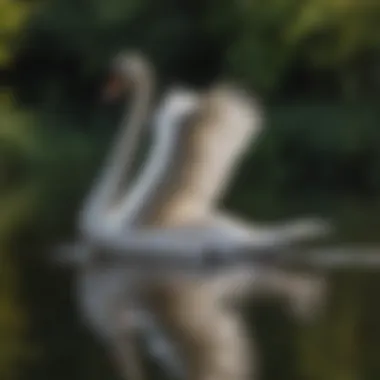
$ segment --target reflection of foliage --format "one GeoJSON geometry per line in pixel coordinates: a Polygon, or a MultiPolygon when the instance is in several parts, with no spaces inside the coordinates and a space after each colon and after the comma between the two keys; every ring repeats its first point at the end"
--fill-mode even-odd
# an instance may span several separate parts
{"type": "Polygon", "coordinates": [[[360,364],[358,361],[358,352],[361,348],[361,345],[358,327],[364,321],[361,317],[360,304],[358,297],[359,293],[362,289],[361,285],[356,276],[352,275],[344,280],[338,278],[335,282],[334,297],[333,302],[330,307],[329,314],[324,317],[323,320],[318,322],[316,326],[305,328],[299,336],[299,366],[302,373],[302,378],[313,380],[315,379],[354,380],[361,378],[358,374],[360,364]]]}
{"type": "Polygon", "coordinates": [[[28,118],[10,107],[5,101],[0,108],[0,155],[1,159],[0,176],[0,255],[1,261],[0,296],[0,377],[6,379],[13,378],[30,353],[30,348],[26,342],[28,329],[27,316],[20,302],[20,280],[16,259],[13,253],[13,241],[15,234],[26,219],[32,217],[33,189],[29,186],[25,186],[26,153],[33,149],[33,135],[26,130],[28,118]],[[4,192],[8,188],[12,188],[12,192],[4,192]]]}
{"type": "Polygon", "coordinates": [[[31,348],[27,342],[28,325],[27,316],[23,307],[20,303],[20,279],[16,262],[12,250],[12,240],[15,233],[26,218],[31,216],[32,209],[33,193],[29,187],[25,187],[20,191],[13,190],[13,194],[0,197],[0,256],[1,264],[0,287],[0,377],[3,379],[11,379],[21,370],[24,362],[30,356],[31,348]]]}

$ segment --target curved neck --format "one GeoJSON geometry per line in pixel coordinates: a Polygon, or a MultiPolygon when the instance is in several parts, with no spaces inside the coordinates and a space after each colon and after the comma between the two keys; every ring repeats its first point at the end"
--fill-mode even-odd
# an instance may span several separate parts
{"type": "Polygon", "coordinates": [[[110,218],[110,222],[113,229],[121,229],[139,222],[144,213],[153,206],[160,193],[160,186],[171,170],[171,164],[177,150],[180,136],[178,125],[182,120],[181,116],[170,119],[163,117],[159,117],[154,120],[153,125],[156,132],[153,141],[153,145],[149,153],[147,160],[140,173],[124,200],[120,203],[118,208],[110,218]]]}
{"type": "Polygon", "coordinates": [[[103,227],[108,223],[107,217],[109,212],[116,197],[120,190],[122,183],[130,174],[134,156],[140,139],[143,125],[147,118],[153,90],[153,79],[151,74],[147,72],[145,76],[140,78],[131,107],[127,109],[121,123],[122,127],[114,142],[114,147],[107,159],[104,168],[88,198],[85,202],[80,220],[80,230],[91,235],[103,227]]]}

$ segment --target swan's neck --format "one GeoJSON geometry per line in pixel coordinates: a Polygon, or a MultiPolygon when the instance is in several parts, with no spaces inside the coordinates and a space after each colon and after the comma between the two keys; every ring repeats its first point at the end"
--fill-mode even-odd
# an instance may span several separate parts
{"type": "Polygon", "coordinates": [[[157,132],[153,142],[152,148],[149,153],[146,164],[143,166],[142,170],[134,183],[131,187],[125,201],[121,203],[119,208],[115,209],[111,219],[113,227],[122,229],[128,226],[136,224],[143,218],[144,212],[155,207],[154,203],[159,196],[161,182],[168,176],[167,172],[171,170],[171,163],[173,159],[178,141],[178,129],[174,128],[168,128],[168,126],[177,126],[180,121],[177,117],[170,120],[159,120],[153,125],[157,132]]]}
{"type": "Polygon", "coordinates": [[[108,208],[112,206],[110,203],[116,200],[117,195],[120,191],[122,182],[125,182],[131,171],[131,169],[138,145],[140,141],[144,123],[146,122],[148,114],[148,110],[151,97],[151,84],[147,77],[143,79],[137,87],[136,94],[131,106],[132,112],[129,112],[130,108],[128,107],[123,118],[121,130],[114,142],[115,148],[110,157],[108,163],[109,172],[106,167],[106,171],[104,184],[108,187],[108,191],[105,192],[107,196],[107,204],[108,208]]]}
{"type": "Polygon", "coordinates": [[[136,89],[136,92],[131,107],[128,108],[123,117],[121,125],[122,127],[115,140],[113,149],[94,188],[85,204],[81,217],[81,229],[91,234],[99,228],[103,228],[108,223],[107,216],[112,204],[120,190],[123,178],[125,180],[130,173],[137,146],[141,135],[143,125],[147,117],[152,91],[152,81],[150,76],[146,75],[140,82],[136,89]]]}

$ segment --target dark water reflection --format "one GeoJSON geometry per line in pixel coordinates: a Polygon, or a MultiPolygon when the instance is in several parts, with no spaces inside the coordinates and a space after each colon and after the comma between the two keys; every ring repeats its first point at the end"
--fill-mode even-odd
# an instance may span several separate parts
{"type": "MultiPolygon", "coordinates": [[[[312,326],[300,326],[284,313],[279,305],[264,303],[255,307],[250,305],[246,312],[251,331],[263,353],[263,380],[277,379],[288,380],[306,379],[327,380],[372,380],[380,378],[380,363],[378,355],[380,351],[380,308],[376,300],[380,290],[380,276],[375,272],[352,271],[334,273],[330,276],[332,287],[330,303],[327,314],[312,326]]],[[[118,379],[103,348],[81,323],[76,310],[73,287],[74,273],[54,266],[48,261],[50,243],[41,244],[41,239],[34,233],[28,234],[26,230],[18,243],[18,264],[20,271],[21,294],[20,313],[24,314],[28,324],[27,331],[19,344],[26,346],[26,355],[21,355],[13,364],[14,371],[9,372],[4,379],[49,380],[118,379]]],[[[380,207],[376,204],[367,205],[351,203],[350,207],[336,207],[334,217],[339,223],[338,235],[333,239],[340,242],[372,243],[380,239],[376,231],[380,226],[380,207]]],[[[165,378],[152,363],[149,368],[153,378],[165,378]]],[[[6,355],[7,347],[4,343],[0,353],[0,362],[6,355]]],[[[247,214],[258,209],[254,204],[247,214]]],[[[273,218],[274,213],[267,213],[273,218]]]]}

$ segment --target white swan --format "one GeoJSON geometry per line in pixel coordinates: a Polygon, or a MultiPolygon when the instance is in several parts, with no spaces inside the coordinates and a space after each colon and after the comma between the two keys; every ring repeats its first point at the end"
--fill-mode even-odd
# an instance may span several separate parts
{"type": "Polygon", "coordinates": [[[106,247],[113,254],[126,257],[135,254],[141,258],[182,257],[186,263],[193,259],[194,263],[202,261],[203,253],[209,249],[227,258],[243,248],[252,247],[253,255],[255,249],[271,246],[280,246],[311,238],[318,237],[328,232],[328,225],[317,220],[298,220],[275,226],[261,226],[246,222],[217,209],[217,205],[230,181],[243,153],[258,137],[262,128],[261,108],[245,94],[231,86],[216,86],[201,94],[195,94],[186,90],[177,90],[165,97],[154,118],[153,126],[156,143],[152,150],[147,163],[140,173],[131,190],[119,204],[113,215],[112,223],[108,221],[96,233],[92,230],[92,238],[99,246],[106,247]],[[186,115],[194,115],[186,124],[186,115]]]}
{"type": "MultiPolygon", "coordinates": [[[[237,323],[236,314],[226,313],[219,302],[228,294],[236,294],[253,287],[294,298],[298,285],[312,288],[306,280],[280,272],[267,270],[225,271],[214,276],[184,276],[178,273],[173,276],[147,278],[132,269],[126,269],[117,262],[106,267],[93,257],[94,249],[102,249],[110,256],[115,255],[122,259],[141,257],[146,260],[167,255],[199,261],[205,249],[211,248],[223,255],[231,256],[240,247],[289,243],[303,237],[314,236],[321,232],[320,225],[311,223],[308,228],[296,224],[258,229],[217,210],[217,202],[223,194],[243,152],[261,130],[260,108],[239,90],[229,86],[217,86],[198,94],[185,89],[172,89],[164,98],[153,117],[154,144],[147,163],[126,195],[115,199],[121,188],[121,178],[128,175],[131,156],[142,126],[149,117],[147,91],[152,74],[146,74],[148,66],[140,57],[119,56],[116,67],[125,81],[132,76],[134,84],[145,83],[138,91],[129,132],[124,128],[115,143],[115,147],[99,180],[84,205],[79,223],[83,238],[90,255],[85,257],[79,279],[80,300],[83,316],[107,342],[121,366],[129,373],[137,362],[137,357],[125,368],[124,360],[134,355],[130,340],[124,340],[123,333],[128,337],[135,330],[147,327],[159,332],[157,325],[148,318],[152,316],[141,302],[140,290],[147,294],[163,289],[162,296],[172,298],[167,309],[159,313],[163,324],[168,314],[172,327],[176,325],[182,333],[182,344],[190,336],[200,341],[206,337],[211,345],[218,341],[225,349],[226,343],[219,341],[225,328],[233,328],[227,335],[241,348],[229,353],[235,369],[231,369],[236,379],[240,378],[238,371],[247,364],[240,363],[244,356],[241,346],[241,334],[232,327],[237,323]],[[179,298],[171,296],[178,290],[179,298]]],[[[216,371],[222,354],[219,350],[209,350],[205,340],[196,353],[193,346],[188,346],[194,358],[209,352],[210,363],[199,368],[200,374],[194,375],[198,380],[208,371],[216,371]]],[[[177,363],[169,349],[164,355],[172,367],[177,363]]],[[[140,368],[136,367],[131,376],[141,377],[140,368]]],[[[162,344],[166,339],[157,339],[162,344]]]]}

